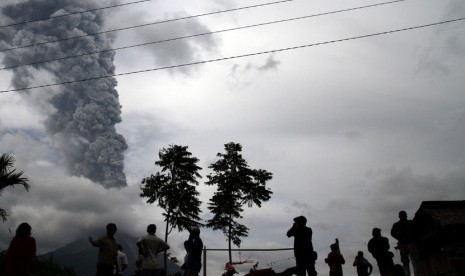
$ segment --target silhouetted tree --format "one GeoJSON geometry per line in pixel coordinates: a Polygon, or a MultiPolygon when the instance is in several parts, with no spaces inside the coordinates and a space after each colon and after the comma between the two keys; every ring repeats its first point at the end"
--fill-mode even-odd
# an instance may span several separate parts
{"type": "MultiPolygon", "coordinates": [[[[200,175],[198,171],[202,169],[196,165],[199,160],[190,153],[187,146],[172,145],[159,151],[159,160],[154,163],[161,167],[161,171],[142,180],[140,185],[141,191],[140,196],[148,198],[146,203],[153,203],[157,201],[159,206],[165,211],[163,214],[166,223],[165,242],[168,243],[168,236],[171,231],[176,228],[180,231],[191,228],[195,226],[201,226],[199,215],[201,211],[200,209],[201,201],[198,199],[199,193],[196,189],[200,175]]],[[[165,268],[167,258],[165,253],[165,268]]]]}
{"type": "Polygon", "coordinates": [[[217,185],[217,190],[208,203],[208,209],[214,214],[213,218],[207,221],[207,226],[215,230],[222,230],[228,241],[229,257],[229,261],[232,262],[231,247],[231,242],[239,247],[241,243],[241,238],[248,236],[248,227],[237,222],[237,219],[242,218],[241,213],[243,210],[242,206],[247,203],[250,208],[255,204],[260,208],[262,201],[268,201],[271,197],[272,191],[266,187],[266,182],[272,179],[272,173],[266,171],[261,169],[250,169],[241,154],[242,146],[237,143],[230,142],[225,145],[225,153],[218,153],[219,160],[208,167],[214,172],[207,176],[209,181],[204,184],[211,185],[217,185]]]}
{"type": "MultiPolygon", "coordinates": [[[[21,185],[28,191],[29,189],[28,178],[22,176],[24,172],[22,171],[17,172],[14,168],[14,159],[10,154],[3,153],[0,157],[0,195],[3,191],[3,189],[9,186],[21,185]]],[[[4,222],[6,221],[7,213],[4,209],[0,208],[0,216],[4,222]]]]}

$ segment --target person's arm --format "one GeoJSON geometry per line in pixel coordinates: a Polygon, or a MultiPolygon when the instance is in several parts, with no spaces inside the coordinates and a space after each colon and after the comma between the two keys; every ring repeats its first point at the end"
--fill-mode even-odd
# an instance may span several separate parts
{"type": "Polygon", "coordinates": [[[99,240],[94,240],[90,235],[89,237],[89,241],[93,246],[98,247],[100,246],[99,240]]]}
{"type": "Polygon", "coordinates": [[[360,262],[361,261],[358,256],[356,256],[354,262],[353,261],[353,266],[357,266],[360,262]]]}
{"type": "Polygon", "coordinates": [[[369,262],[367,262],[368,264],[369,272],[368,270],[368,275],[370,275],[372,273],[373,267],[369,262]]]}
{"type": "Polygon", "coordinates": [[[398,227],[397,228],[397,223],[394,223],[391,229],[391,233],[390,231],[391,236],[397,240],[398,240],[399,236],[398,227]]]}
{"type": "Polygon", "coordinates": [[[345,264],[345,260],[342,254],[339,253],[341,260],[341,264],[345,264]]]}
{"type": "Polygon", "coordinates": [[[166,250],[170,249],[170,246],[166,243],[164,241],[162,245],[159,249],[158,252],[168,251],[166,250]]]}
{"type": "Polygon", "coordinates": [[[286,235],[288,236],[286,237],[290,237],[295,235],[295,230],[297,226],[296,223],[294,223],[291,228],[287,231],[286,235]]]}
{"type": "Polygon", "coordinates": [[[384,246],[386,251],[388,251],[390,248],[388,237],[387,239],[385,236],[384,241],[384,246]]]}

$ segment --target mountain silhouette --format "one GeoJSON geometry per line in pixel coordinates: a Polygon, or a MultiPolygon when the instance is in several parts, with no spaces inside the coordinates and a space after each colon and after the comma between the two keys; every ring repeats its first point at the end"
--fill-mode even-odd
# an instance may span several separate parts
{"type": "MultiPolygon", "coordinates": [[[[52,252],[41,255],[39,258],[46,259],[56,264],[66,267],[73,268],[79,276],[88,276],[95,275],[96,271],[96,264],[98,253],[98,248],[92,246],[88,240],[88,237],[82,237],[67,245],[52,252]]],[[[136,242],[137,238],[123,233],[118,233],[115,237],[118,243],[122,245],[123,251],[127,256],[128,262],[128,266],[124,274],[126,276],[131,276],[136,269],[135,263],[138,253],[136,242]]],[[[180,270],[180,266],[169,260],[167,262],[168,274],[173,274],[180,270]]],[[[163,264],[163,258],[164,254],[158,254],[159,263],[163,264]]]]}

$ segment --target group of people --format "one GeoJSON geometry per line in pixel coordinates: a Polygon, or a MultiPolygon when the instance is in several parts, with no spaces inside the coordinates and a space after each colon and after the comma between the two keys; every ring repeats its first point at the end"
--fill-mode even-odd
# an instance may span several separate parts
{"type": "Polygon", "coordinates": [[[404,211],[399,211],[399,221],[393,224],[390,235],[398,241],[397,245],[395,248],[399,250],[402,265],[395,265],[393,259],[394,255],[390,250],[389,240],[381,235],[381,229],[375,227],[372,231],[372,238],[368,243],[368,251],[372,254],[376,261],[382,276],[400,275],[410,276],[410,260],[412,260],[414,269],[416,268],[415,263],[418,259],[417,249],[415,245],[418,234],[415,224],[412,220],[407,220],[407,213],[404,211]]]}
{"type": "MultiPolygon", "coordinates": [[[[4,276],[28,276],[32,275],[36,257],[36,242],[32,234],[32,228],[28,223],[24,222],[19,225],[14,236],[11,241],[5,255],[5,261],[3,273],[4,276]]],[[[118,244],[114,236],[117,231],[116,223],[108,223],[106,227],[106,235],[100,237],[96,239],[89,237],[89,242],[94,246],[99,248],[96,268],[97,268],[96,276],[122,276],[128,265],[127,255],[123,252],[122,244],[118,244]]],[[[136,263],[138,269],[135,275],[146,276],[159,276],[164,275],[164,268],[156,255],[167,250],[171,247],[164,241],[156,236],[156,224],[149,224],[147,227],[147,234],[136,241],[139,254],[136,263]]],[[[198,276],[201,269],[201,259],[203,247],[203,243],[200,237],[200,229],[196,227],[189,229],[189,238],[184,243],[186,253],[182,267],[184,276],[198,276]]]]}
{"type": "MultiPolygon", "coordinates": [[[[400,251],[401,261],[402,265],[395,265],[393,259],[394,255],[390,250],[389,242],[388,238],[382,236],[379,228],[372,229],[372,237],[368,243],[368,250],[376,261],[380,272],[381,276],[410,276],[410,261],[415,262],[417,258],[417,251],[415,245],[417,235],[417,231],[413,221],[407,219],[407,213],[404,211],[399,211],[399,221],[393,224],[391,231],[391,236],[399,241],[395,248],[400,251]]],[[[303,215],[295,218],[292,226],[287,232],[287,237],[294,237],[294,253],[296,261],[297,276],[313,276],[317,275],[315,268],[315,262],[317,258],[317,253],[313,250],[312,239],[312,229],[306,225],[307,220],[303,215]]],[[[342,276],[343,272],[342,265],[346,263],[343,256],[340,252],[338,244],[331,244],[331,251],[325,260],[329,267],[329,276],[342,276]]],[[[353,263],[357,270],[357,276],[367,276],[372,273],[373,267],[370,263],[364,256],[362,251],[359,251],[353,263]]]]}
{"type": "MultiPolygon", "coordinates": [[[[121,275],[127,266],[127,259],[124,253],[117,249],[122,247],[118,245],[114,236],[117,230],[115,223],[109,223],[106,227],[106,235],[95,240],[89,236],[89,242],[94,246],[99,248],[97,264],[97,271],[96,276],[108,276],[121,275]]],[[[149,224],[147,227],[147,235],[138,239],[136,243],[139,254],[136,263],[138,268],[137,275],[144,276],[159,276],[164,275],[164,267],[159,261],[158,254],[171,248],[165,241],[156,236],[156,224],[149,224]]],[[[189,230],[189,238],[183,243],[186,250],[186,254],[182,268],[185,276],[198,276],[201,269],[201,256],[203,248],[203,243],[200,237],[200,229],[196,227],[189,230]]]]}
{"type": "MultiPolygon", "coordinates": [[[[390,250],[389,240],[381,235],[381,231],[378,227],[372,230],[372,237],[368,243],[368,250],[376,260],[381,276],[410,276],[410,260],[415,262],[418,256],[415,245],[417,233],[414,222],[407,219],[406,211],[399,211],[399,221],[393,224],[390,235],[398,241],[396,248],[400,251],[402,265],[395,265],[393,259],[394,255],[390,250]]],[[[5,262],[4,276],[29,276],[36,256],[36,243],[31,234],[31,226],[27,223],[20,223],[6,253],[5,262]]],[[[106,227],[106,235],[94,240],[89,236],[89,242],[94,246],[99,248],[97,264],[97,271],[96,276],[109,276],[122,275],[128,265],[127,258],[122,251],[122,246],[118,244],[114,236],[117,231],[115,223],[109,223],[106,227]]],[[[312,229],[306,225],[308,220],[303,216],[294,218],[292,227],[287,231],[287,237],[294,237],[294,252],[296,263],[296,276],[316,276],[315,263],[317,259],[317,253],[313,250],[312,239],[312,229]]],[[[146,235],[138,239],[136,243],[139,253],[137,261],[138,273],[142,276],[159,276],[163,275],[164,266],[160,264],[157,257],[159,253],[167,250],[171,247],[156,235],[156,224],[148,224],[146,235]]],[[[198,276],[201,269],[201,259],[203,247],[199,228],[191,228],[189,232],[189,238],[184,243],[186,254],[182,268],[185,276],[198,276]]],[[[342,266],[346,261],[339,250],[338,244],[331,244],[331,251],[325,260],[329,267],[331,276],[343,276],[342,266]]],[[[357,270],[358,276],[367,276],[372,273],[373,267],[363,256],[363,252],[359,251],[353,263],[357,270]]]]}

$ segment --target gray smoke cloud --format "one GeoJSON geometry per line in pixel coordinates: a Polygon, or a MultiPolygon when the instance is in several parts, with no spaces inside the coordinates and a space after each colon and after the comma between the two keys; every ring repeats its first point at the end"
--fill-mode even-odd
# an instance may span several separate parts
{"type": "MultiPolygon", "coordinates": [[[[116,132],[115,125],[121,121],[121,109],[116,88],[117,82],[114,78],[106,78],[89,81],[25,92],[25,98],[43,103],[37,104],[46,115],[45,128],[52,137],[55,145],[62,155],[65,166],[71,175],[85,177],[95,182],[101,183],[106,188],[127,186],[123,163],[124,159],[123,153],[127,146],[124,137],[116,132]]],[[[40,21],[0,29],[0,47],[3,49],[16,47],[79,36],[102,31],[105,17],[104,10],[100,10],[40,21]]],[[[101,53],[80,57],[16,68],[13,69],[12,85],[15,89],[53,82],[62,82],[114,74],[115,68],[113,63],[115,54],[112,50],[101,53]]],[[[4,52],[3,63],[6,67],[63,57],[110,49],[114,36],[107,34],[102,34],[46,44],[4,52]]],[[[2,25],[59,15],[73,13],[98,8],[102,1],[67,0],[30,0],[4,6],[2,10],[2,25]]]]}

